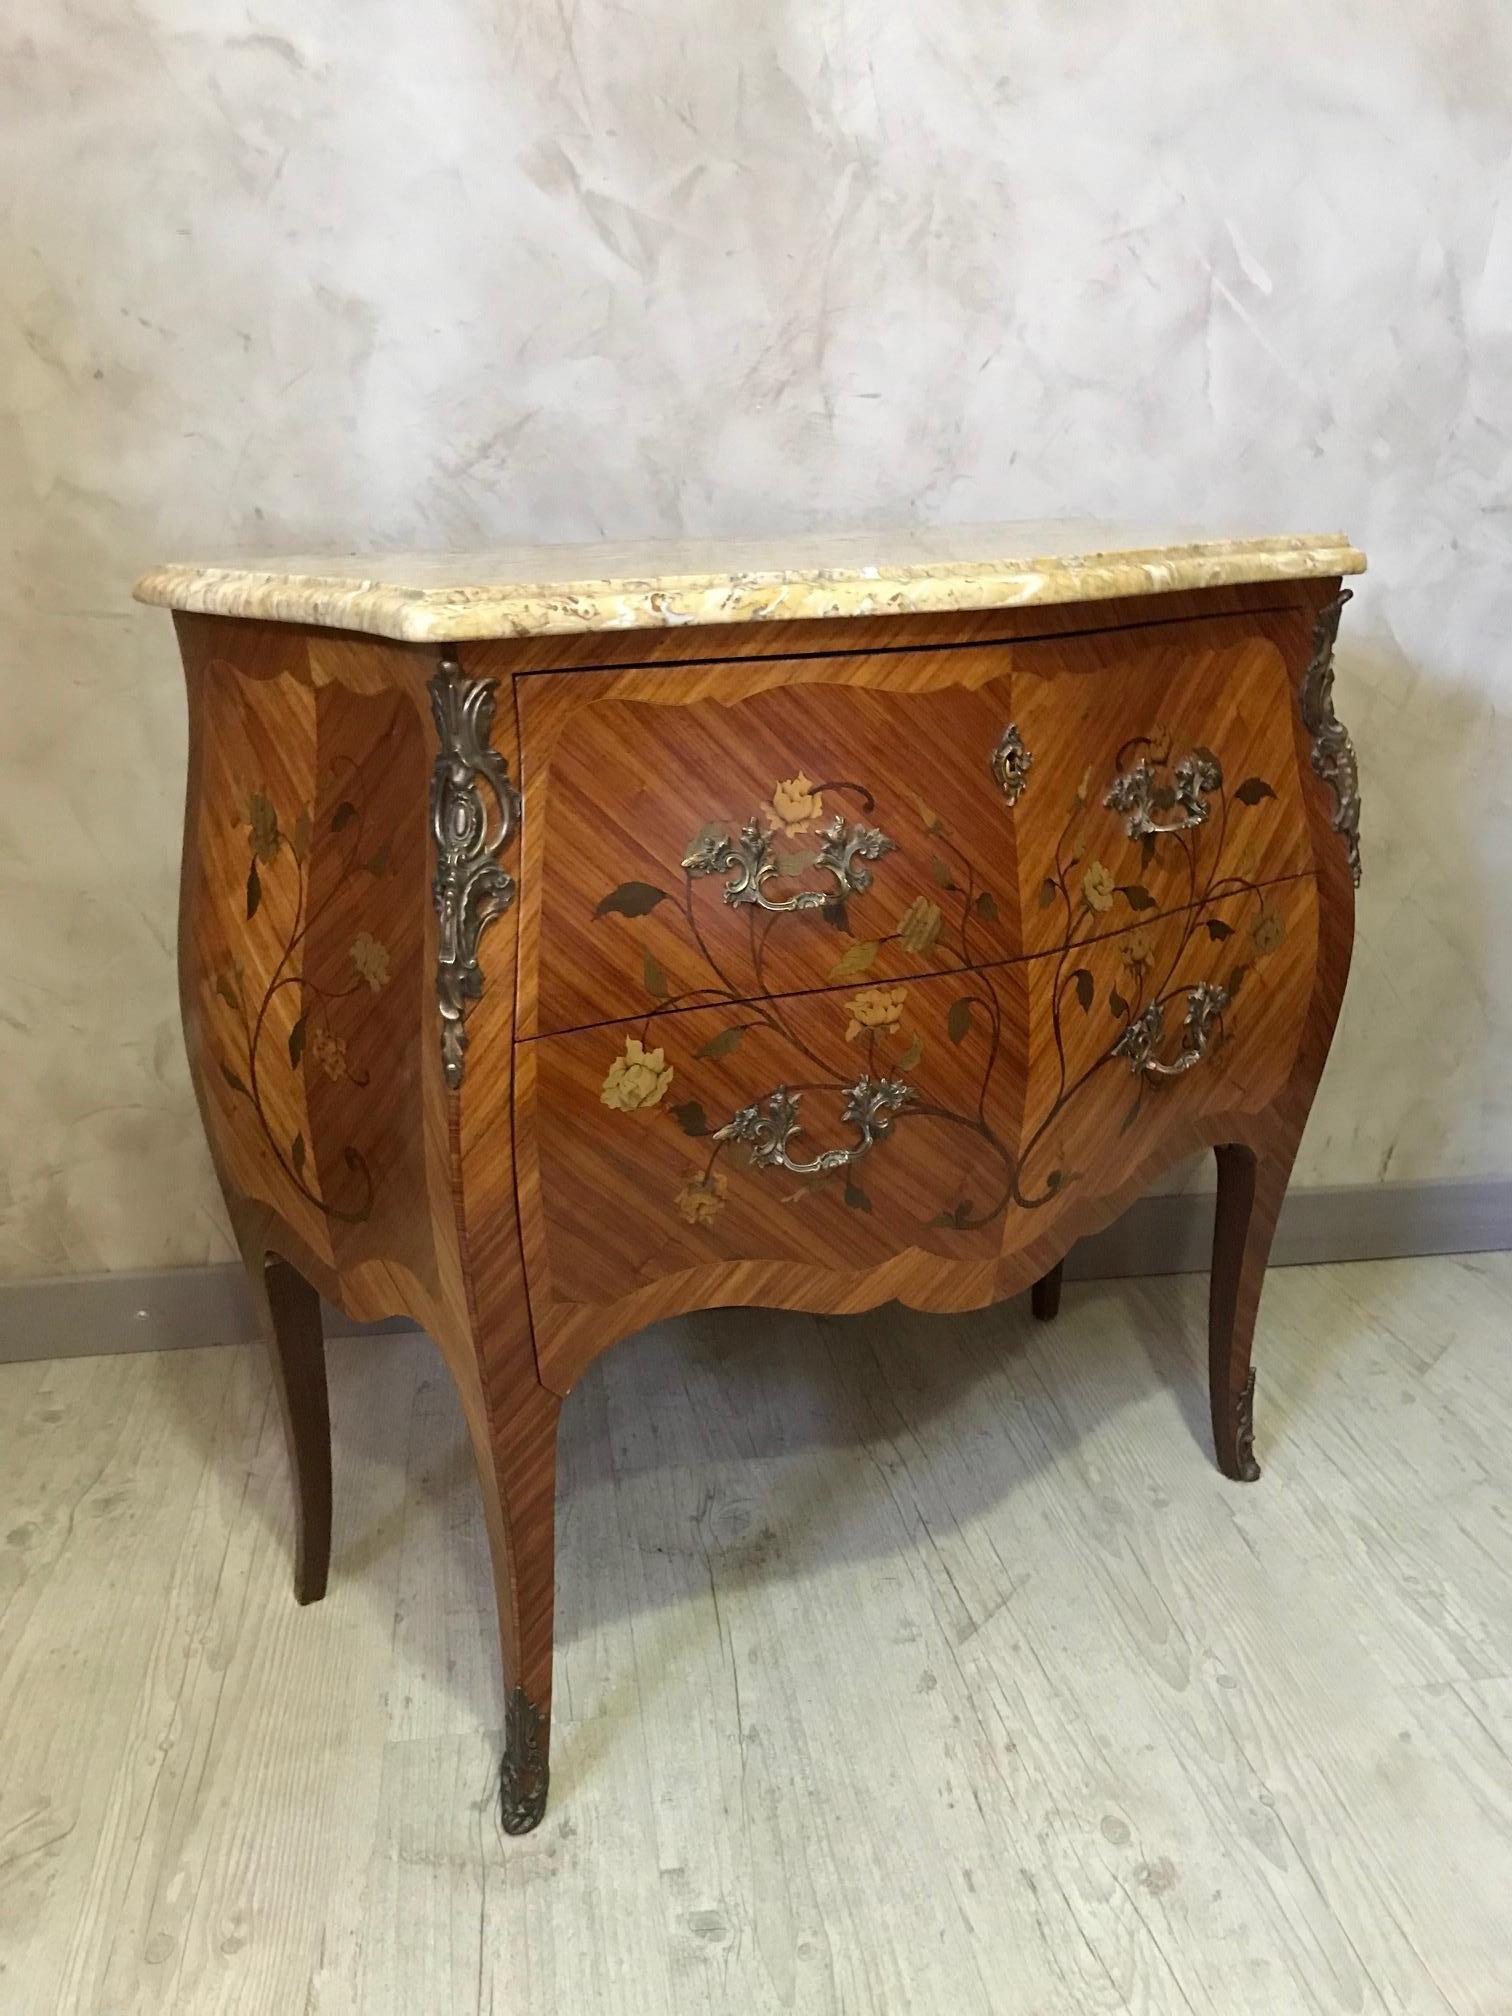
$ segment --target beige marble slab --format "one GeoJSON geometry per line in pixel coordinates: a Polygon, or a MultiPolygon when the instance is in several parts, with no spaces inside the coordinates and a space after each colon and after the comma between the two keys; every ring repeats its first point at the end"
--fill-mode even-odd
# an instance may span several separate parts
{"type": "Polygon", "coordinates": [[[507,547],[467,554],[415,553],[231,559],[213,564],[169,564],[144,574],[133,592],[143,602],[199,613],[311,624],[427,642],[743,621],[925,613],[1100,600],[1212,587],[1346,575],[1364,571],[1365,559],[1341,533],[1209,538],[1073,521],[902,532],[846,532],[763,541],[507,547]]]}

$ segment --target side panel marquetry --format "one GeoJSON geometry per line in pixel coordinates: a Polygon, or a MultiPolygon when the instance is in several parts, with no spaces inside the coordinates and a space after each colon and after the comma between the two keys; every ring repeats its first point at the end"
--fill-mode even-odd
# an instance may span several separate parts
{"type": "Polygon", "coordinates": [[[435,1027],[434,975],[428,955],[429,872],[426,803],[432,752],[405,650],[371,643],[321,660],[323,640],[290,627],[187,618],[179,626],[190,685],[193,752],[184,862],[181,992],[189,1050],[213,1151],[229,1189],[275,1214],[314,1259],[343,1279],[359,1313],[386,1313],[442,1294],[442,1270],[427,1201],[435,1189],[432,1073],[419,1039],[435,1027]]]}

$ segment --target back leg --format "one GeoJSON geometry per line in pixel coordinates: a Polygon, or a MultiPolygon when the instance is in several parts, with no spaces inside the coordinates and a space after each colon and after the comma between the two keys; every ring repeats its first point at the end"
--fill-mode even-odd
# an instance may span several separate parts
{"type": "Polygon", "coordinates": [[[1064,1262],[1060,1262],[1033,1285],[1031,1291],[1031,1306],[1034,1317],[1039,1320],[1049,1322],[1057,1316],[1060,1304],[1064,1262]]]}
{"type": "Polygon", "coordinates": [[[294,1584],[296,1600],[302,1605],[321,1599],[327,1587],[331,1542],[332,1502],[330,1418],[319,1294],[296,1268],[274,1253],[257,1253],[255,1245],[242,1250],[254,1303],[269,1354],[283,1424],[294,1495],[294,1584]]]}

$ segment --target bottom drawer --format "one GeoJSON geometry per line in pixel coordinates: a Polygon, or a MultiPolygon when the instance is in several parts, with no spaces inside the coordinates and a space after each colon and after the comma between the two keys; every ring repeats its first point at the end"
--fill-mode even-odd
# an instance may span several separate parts
{"type": "Polygon", "coordinates": [[[1068,1244],[1102,1198],[1202,1139],[1221,1139],[1220,1116],[1257,1112],[1275,1100],[1290,1075],[1311,997],[1317,950],[1317,887],[1302,876],[1140,925],[1083,901],[1060,951],[984,970],[684,1011],[524,1042],[516,1048],[516,1155],[532,1309],[543,1372],[564,1386],[601,1345],[656,1317],[721,1302],[802,1306],[820,1275],[852,1282],[849,1307],[893,1297],[930,1306],[966,1306],[989,1299],[1002,1261],[1061,1224],[1068,1244]]]}

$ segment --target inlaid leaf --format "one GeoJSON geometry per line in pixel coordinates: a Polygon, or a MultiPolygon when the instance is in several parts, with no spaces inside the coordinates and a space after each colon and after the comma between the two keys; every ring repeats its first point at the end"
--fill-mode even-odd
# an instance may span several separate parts
{"type": "Polygon", "coordinates": [[[979,916],[988,923],[996,923],[999,919],[999,910],[995,900],[991,893],[984,889],[978,893],[974,906],[979,916]]]}
{"type": "Polygon", "coordinates": [[[1092,972],[1085,968],[1079,968],[1071,976],[1079,1004],[1084,1013],[1090,1011],[1093,1004],[1095,988],[1092,972]]]}
{"type": "Polygon", "coordinates": [[[1041,884],[1038,897],[1038,908],[1045,909],[1055,903],[1060,892],[1058,883],[1052,878],[1047,877],[1041,884]]]}
{"type": "Polygon", "coordinates": [[[296,1174],[302,1173],[306,1158],[306,1145],[302,1132],[296,1134],[291,1145],[290,1156],[296,1174]]]}
{"type": "Polygon", "coordinates": [[[1129,1130],[1136,1120],[1141,1109],[1142,1101],[1142,1087],[1121,1123],[1119,1131],[1120,1135],[1129,1130]]]}
{"type": "Polygon", "coordinates": [[[872,1210],[872,1205],[868,1195],[862,1188],[851,1180],[847,1180],[844,1187],[844,1202],[849,1207],[870,1214],[872,1210]]]}
{"type": "Polygon", "coordinates": [[[250,1096],[248,1088],[239,1076],[229,1065],[222,1061],[220,1067],[224,1080],[231,1089],[246,1096],[250,1096]]]}
{"type": "Polygon", "coordinates": [[[234,985],[232,976],[223,970],[216,977],[216,992],[232,1009],[239,1009],[240,1001],[234,985]]]}
{"type": "Polygon", "coordinates": [[[699,852],[708,844],[729,836],[731,827],[740,824],[726,816],[720,816],[705,822],[689,842],[686,852],[690,857],[699,852]]]}
{"type": "Polygon", "coordinates": [[[1233,927],[1221,919],[1211,918],[1206,921],[1206,929],[1211,939],[1217,942],[1227,939],[1233,935],[1233,927]]]}
{"type": "Polygon", "coordinates": [[[970,1199],[961,1199],[951,1209],[941,1212],[929,1221],[930,1226],[941,1229],[965,1229],[973,1214],[974,1207],[970,1199]]]}
{"type": "Polygon", "coordinates": [[[893,1068],[899,1072],[907,1072],[916,1068],[922,1059],[924,1048],[922,1038],[916,1034],[898,1059],[893,1068]]]}
{"type": "Polygon", "coordinates": [[[954,887],[950,869],[939,857],[932,855],[930,861],[931,872],[936,883],[944,889],[950,890],[954,887]]]}
{"type": "Polygon", "coordinates": [[[684,1133],[693,1137],[707,1136],[711,1130],[702,1104],[697,1101],[690,1101],[674,1106],[669,1109],[684,1133]]]}
{"type": "Polygon", "coordinates": [[[357,808],[351,801],[343,800],[335,808],[331,817],[330,828],[332,832],[339,832],[357,817],[357,808]]]}
{"type": "Polygon", "coordinates": [[[1155,858],[1157,851],[1157,836],[1150,834],[1141,835],[1141,869],[1147,869],[1155,858]]]}
{"type": "Polygon", "coordinates": [[[1248,806],[1252,806],[1268,798],[1274,799],[1276,795],[1273,789],[1267,781],[1257,776],[1251,776],[1238,786],[1234,795],[1240,802],[1248,806]]]}
{"type": "Polygon", "coordinates": [[[387,872],[389,866],[391,850],[389,841],[385,838],[366,865],[369,873],[376,878],[387,872]]]}
{"type": "Polygon", "coordinates": [[[850,945],[830,970],[829,978],[833,981],[840,981],[865,974],[874,962],[879,949],[879,941],[858,941],[850,945]]]}
{"type": "Polygon", "coordinates": [[[922,826],[926,832],[935,835],[944,835],[947,830],[931,807],[920,797],[916,795],[915,800],[922,826]]]}
{"type": "Polygon", "coordinates": [[[1130,1011],[1128,1002],[1124,999],[1115,987],[1110,993],[1108,1003],[1110,1014],[1116,1019],[1122,1020],[1127,1017],[1130,1011]]]}
{"type": "Polygon", "coordinates": [[[1231,1001],[1237,997],[1240,989],[1250,970],[1247,965],[1241,964],[1235,968],[1227,984],[1227,990],[1231,1001]]]}
{"type": "Polygon", "coordinates": [[[265,789],[251,793],[247,804],[246,818],[249,829],[249,843],[255,857],[268,866],[276,860],[282,840],[276,809],[265,789]]]}
{"type": "Polygon", "coordinates": [[[1133,910],[1142,911],[1155,907],[1155,900],[1143,885],[1136,884],[1120,885],[1118,889],[1133,910]]]}
{"type": "Polygon", "coordinates": [[[969,997],[961,997],[952,1003],[947,1015],[947,1034],[953,1043],[960,1044],[970,1032],[972,1027],[972,1004],[969,997]]]}
{"type": "Polygon", "coordinates": [[[361,1173],[364,1166],[361,1157],[356,1149],[349,1144],[343,1149],[343,1161],[347,1169],[354,1173],[361,1173]]]}
{"type": "Polygon", "coordinates": [[[303,864],[308,855],[311,832],[311,820],[308,808],[302,807],[297,818],[291,842],[291,847],[297,862],[303,864]]]}
{"type": "Polygon", "coordinates": [[[656,999],[665,999],[670,991],[664,972],[649,949],[643,947],[643,981],[647,991],[656,999]]]}
{"type": "Polygon", "coordinates": [[[1045,1179],[1046,1191],[1052,1194],[1057,1193],[1064,1183],[1064,1173],[1061,1169],[1057,1168],[1050,1171],[1045,1179]]]}
{"type": "Polygon", "coordinates": [[[614,914],[635,918],[646,915],[661,902],[669,899],[669,892],[643,882],[631,881],[622,884],[599,902],[594,911],[595,919],[614,914]]]}
{"type": "Polygon", "coordinates": [[[849,920],[845,897],[832,896],[823,904],[820,914],[827,925],[847,935],[849,934],[849,920]]]}
{"type": "Polygon", "coordinates": [[[694,1052],[695,1057],[718,1060],[728,1055],[738,1048],[742,1040],[746,1025],[734,1025],[716,1033],[694,1052]]]}
{"type": "Polygon", "coordinates": [[[288,1051],[291,1067],[298,1068],[305,1048],[307,1016],[301,1015],[291,1028],[288,1039],[288,1051]]]}
{"type": "Polygon", "coordinates": [[[246,891],[246,916],[249,921],[254,917],[260,904],[262,892],[257,862],[254,858],[249,867],[246,891]]]}

